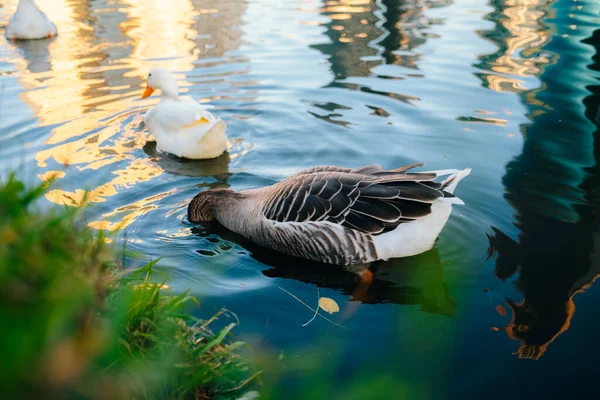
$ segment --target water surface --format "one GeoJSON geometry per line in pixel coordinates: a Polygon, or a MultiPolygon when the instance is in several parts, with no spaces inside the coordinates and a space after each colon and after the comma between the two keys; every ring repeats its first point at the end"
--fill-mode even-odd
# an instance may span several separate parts
{"type": "MultiPolygon", "coordinates": [[[[600,354],[595,343],[600,331],[597,308],[600,290],[593,282],[600,272],[599,177],[598,160],[600,4],[594,1],[484,0],[205,1],[115,0],[111,1],[45,0],[39,4],[57,24],[60,35],[52,40],[12,43],[0,38],[0,171],[18,170],[33,183],[57,177],[46,204],[81,204],[87,191],[89,225],[97,229],[122,230],[128,247],[150,258],[162,257],[161,265],[176,292],[188,289],[202,300],[198,316],[207,316],[224,305],[242,321],[236,333],[253,345],[255,355],[269,365],[258,388],[265,397],[364,398],[476,398],[553,398],[593,393],[600,354]],[[325,164],[357,167],[374,163],[390,168],[425,160],[427,169],[472,168],[474,172],[456,190],[467,205],[456,206],[434,249],[418,256],[372,264],[373,283],[364,286],[355,274],[273,254],[223,229],[206,236],[186,221],[186,203],[204,188],[227,187],[238,190],[271,184],[300,169],[325,164]],[[158,97],[140,100],[147,71],[156,65],[175,71],[182,93],[210,106],[227,122],[231,146],[228,154],[211,161],[185,161],[159,153],[141,122],[158,97]],[[335,299],[341,312],[329,317],[343,328],[319,318],[302,328],[313,314],[281,288],[314,307],[318,295],[335,299]]],[[[18,2],[7,0],[0,5],[0,25],[5,24],[18,2]]]]}

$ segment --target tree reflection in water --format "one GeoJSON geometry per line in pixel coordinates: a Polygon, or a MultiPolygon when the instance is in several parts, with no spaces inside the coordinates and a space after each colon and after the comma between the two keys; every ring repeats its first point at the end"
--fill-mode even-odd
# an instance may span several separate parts
{"type": "MultiPolygon", "coordinates": [[[[506,301],[512,312],[512,321],[504,328],[510,338],[522,341],[517,353],[522,358],[538,359],[545,353],[549,344],[568,328],[575,309],[573,296],[589,287],[600,273],[600,223],[599,193],[600,169],[597,164],[600,154],[598,115],[600,88],[597,83],[598,74],[589,71],[599,71],[600,30],[596,30],[588,39],[574,33],[560,37],[556,35],[532,56],[547,54],[552,62],[539,70],[542,84],[540,88],[523,92],[522,97],[529,110],[530,123],[521,128],[525,140],[522,153],[507,165],[503,182],[505,186],[505,197],[515,209],[519,236],[517,242],[496,228],[490,236],[490,256],[496,255],[496,276],[503,281],[517,275],[514,285],[524,298],[519,302],[510,298],[506,301]],[[589,67],[589,57],[593,55],[594,63],[589,67]]],[[[553,19],[559,30],[567,11],[556,5],[557,9],[553,19]]],[[[551,5],[544,4],[544,15],[550,15],[551,5]]],[[[491,15],[503,15],[499,11],[491,15]]]]}

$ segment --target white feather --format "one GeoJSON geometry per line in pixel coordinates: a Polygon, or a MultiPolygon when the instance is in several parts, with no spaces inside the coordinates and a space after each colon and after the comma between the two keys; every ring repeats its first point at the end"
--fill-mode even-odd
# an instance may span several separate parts
{"type": "Polygon", "coordinates": [[[444,190],[452,194],[460,181],[471,173],[471,168],[467,168],[465,169],[457,172],[445,180],[444,182],[448,182],[451,181],[449,185],[444,188],[444,190]]]}
{"type": "Polygon", "coordinates": [[[380,258],[385,260],[392,258],[406,257],[422,253],[432,248],[436,240],[447,221],[451,212],[452,207],[450,203],[442,200],[437,200],[432,204],[431,213],[427,216],[406,224],[400,224],[395,230],[377,236],[373,236],[373,240],[378,254],[380,258]]]}
{"type": "MultiPolygon", "coordinates": [[[[384,259],[403,257],[414,255],[431,249],[449,217],[452,209],[452,204],[464,205],[463,201],[457,197],[445,197],[434,201],[431,208],[431,213],[427,216],[406,224],[400,224],[395,230],[374,237],[374,242],[377,249],[377,253],[384,259]]],[[[461,170],[452,170],[430,171],[438,174],[438,176],[452,174],[443,182],[450,182],[443,190],[452,194],[460,181],[471,173],[471,168],[461,170]]]]}

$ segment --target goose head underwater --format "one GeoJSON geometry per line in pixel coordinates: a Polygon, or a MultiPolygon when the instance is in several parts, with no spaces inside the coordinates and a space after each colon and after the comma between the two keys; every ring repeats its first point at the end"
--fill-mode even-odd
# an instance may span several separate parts
{"type": "Polygon", "coordinates": [[[272,186],[238,192],[227,189],[211,189],[200,193],[193,198],[188,207],[188,220],[193,223],[205,223],[215,219],[226,228],[245,237],[258,245],[290,255],[329,264],[354,265],[420,254],[432,248],[439,234],[449,218],[453,204],[465,204],[452,194],[459,182],[470,173],[471,169],[416,172],[408,171],[423,164],[413,164],[392,170],[385,170],[377,165],[354,169],[331,166],[320,166],[301,171],[272,186]],[[435,181],[439,177],[446,177],[440,181],[435,181]]]}
{"type": "Polygon", "coordinates": [[[208,159],[217,158],[227,150],[228,144],[226,133],[226,125],[221,119],[216,117],[198,102],[192,99],[179,97],[179,89],[175,77],[166,69],[158,67],[152,69],[147,76],[147,85],[141,98],[145,99],[157,90],[161,90],[161,101],[153,108],[147,112],[144,118],[145,123],[157,142],[157,150],[170,153],[182,158],[195,159],[208,159]]]}
{"type": "Polygon", "coordinates": [[[242,194],[229,189],[218,188],[216,189],[211,189],[198,193],[191,202],[188,208],[188,218],[190,222],[197,223],[208,223],[215,219],[215,211],[221,202],[236,198],[243,198],[242,194]]]}

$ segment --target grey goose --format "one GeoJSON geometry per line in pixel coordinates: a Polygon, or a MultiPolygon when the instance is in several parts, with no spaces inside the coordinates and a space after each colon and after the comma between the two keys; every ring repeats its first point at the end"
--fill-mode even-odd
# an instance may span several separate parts
{"type": "Polygon", "coordinates": [[[329,264],[346,265],[364,264],[378,260],[416,255],[432,248],[436,239],[449,218],[453,204],[465,204],[452,194],[460,180],[469,175],[471,169],[416,172],[410,170],[424,164],[419,163],[385,171],[381,166],[375,165],[355,169],[332,166],[319,166],[301,171],[272,186],[238,192],[227,189],[212,189],[200,192],[193,198],[188,207],[188,220],[193,223],[207,222],[215,219],[226,228],[247,238],[261,246],[294,256],[329,264]],[[441,182],[435,179],[446,176],[441,182]]]}

